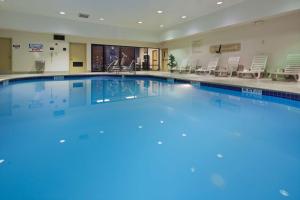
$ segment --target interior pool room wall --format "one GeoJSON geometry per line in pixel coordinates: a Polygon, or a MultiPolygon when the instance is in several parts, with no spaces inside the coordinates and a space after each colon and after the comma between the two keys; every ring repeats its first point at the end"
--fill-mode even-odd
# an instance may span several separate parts
{"type": "Polygon", "coordinates": [[[106,44],[143,47],[162,48],[169,48],[169,54],[174,54],[179,65],[184,58],[189,58],[197,60],[203,65],[207,65],[209,60],[214,54],[209,53],[209,47],[213,45],[233,43],[241,43],[241,51],[232,53],[224,53],[221,55],[220,66],[225,66],[229,56],[240,55],[241,59],[240,63],[245,66],[249,66],[254,55],[263,53],[269,55],[268,70],[273,71],[284,64],[288,53],[300,53],[300,11],[296,11],[291,13],[280,16],[265,19],[264,22],[255,24],[253,22],[245,24],[219,29],[205,33],[181,39],[159,43],[111,39],[101,39],[101,35],[97,38],[92,38],[66,35],[66,41],[62,42],[53,40],[53,34],[35,33],[0,29],[0,37],[12,38],[12,45],[20,45],[20,49],[12,47],[12,71],[21,73],[24,72],[31,72],[35,70],[34,63],[35,60],[46,60],[46,72],[69,72],[69,51],[68,47],[70,42],[79,43],[87,43],[86,53],[87,57],[87,70],[91,72],[91,44],[106,44]],[[31,43],[40,43],[44,44],[44,52],[36,53],[29,52],[28,45],[31,43]],[[195,50],[192,46],[195,42],[201,45],[195,50]],[[51,57],[50,46],[55,48],[51,57]],[[64,47],[68,51],[63,51],[64,47]]]}
{"type": "Polygon", "coordinates": [[[53,34],[35,33],[20,31],[8,30],[0,29],[0,37],[11,38],[13,47],[12,48],[12,71],[17,73],[30,72],[35,71],[35,60],[44,60],[46,65],[45,66],[45,72],[69,72],[69,43],[85,43],[87,46],[86,52],[87,58],[87,70],[91,72],[91,44],[98,44],[117,45],[128,46],[147,47],[158,48],[160,44],[156,43],[135,41],[124,40],[108,39],[91,38],[76,36],[66,36],[66,41],[61,41],[53,40],[53,34]],[[44,46],[42,52],[30,52],[29,44],[43,44],[44,46]],[[55,47],[51,57],[50,47],[55,47]],[[66,51],[62,50],[66,47],[66,51]]]}
{"type": "Polygon", "coordinates": [[[198,60],[199,63],[205,66],[209,61],[210,58],[217,55],[209,53],[209,47],[212,45],[216,45],[232,43],[241,43],[241,51],[230,53],[221,53],[220,66],[225,66],[229,56],[240,55],[241,59],[240,63],[245,66],[250,66],[254,55],[259,54],[265,54],[269,55],[268,68],[269,71],[273,71],[284,64],[288,53],[300,53],[300,10],[286,15],[270,18],[256,24],[253,22],[237,26],[224,28],[206,33],[195,35],[187,38],[164,42],[160,48],[168,48],[170,53],[176,57],[178,64],[180,64],[184,58],[189,58],[192,60],[198,60]],[[197,49],[193,48],[193,43],[197,43],[197,49]]]}

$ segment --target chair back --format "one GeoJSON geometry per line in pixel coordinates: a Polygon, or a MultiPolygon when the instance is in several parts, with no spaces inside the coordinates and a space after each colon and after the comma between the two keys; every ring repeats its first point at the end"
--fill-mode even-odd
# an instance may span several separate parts
{"type": "Polygon", "coordinates": [[[230,57],[228,60],[228,68],[232,71],[237,71],[239,66],[240,61],[240,57],[238,56],[234,57],[230,57]]]}
{"type": "Polygon", "coordinates": [[[269,56],[264,55],[260,55],[258,56],[254,56],[251,67],[251,71],[261,71],[261,72],[265,71],[267,63],[268,57],[269,56]]]}
{"type": "Polygon", "coordinates": [[[209,61],[207,69],[210,71],[212,70],[216,70],[217,67],[219,63],[219,58],[215,58],[209,61]]]}
{"type": "Polygon", "coordinates": [[[196,70],[197,64],[197,60],[193,59],[191,60],[189,60],[188,65],[188,66],[190,70],[191,71],[196,70]]]}
{"type": "Polygon", "coordinates": [[[188,59],[183,59],[180,66],[178,67],[181,69],[186,69],[186,68],[188,65],[188,59]]]}
{"type": "Polygon", "coordinates": [[[300,73],[300,54],[289,54],[287,57],[287,64],[285,70],[286,73],[300,73]]]}

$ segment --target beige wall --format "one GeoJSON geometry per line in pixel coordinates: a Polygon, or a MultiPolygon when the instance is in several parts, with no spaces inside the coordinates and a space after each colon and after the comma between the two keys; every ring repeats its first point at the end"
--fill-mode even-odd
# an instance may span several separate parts
{"type": "Polygon", "coordinates": [[[162,43],[161,48],[169,48],[169,54],[173,54],[180,65],[180,63],[185,58],[189,58],[193,60],[198,60],[202,65],[206,65],[209,59],[215,55],[209,53],[209,46],[214,45],[230,43],[241,43],[242,47],[241,52],[229,53],[223,53],[221,56],[221,66],[225,66],[229,56],[236,55],[241,55],[241,64],[248,66],[251,64],[252,57],[257,54],[266,54],[270,56],[268,64],[268,70],[274,70],[285,63],[285,59],[288,53],[300,53],[300,12],[287,15],[266,20],[264,23],[254,24],[254,23],[243,25],[236,27],[229,27],[225,29],[215,31],[179,40],[162,43]],[[201,46],[193,51],[192,45],[194,41],[200,41],[201,46]]]}
{"type": "Polygon", "coordinates": [[[62,51],[64,47],[68,49],[69,45],[68,42],[64,42],[54,41],[49,35],[45,34],[37,34],[22,32],[10,31],[0,30],[0,37],[7,37],[12,39],[12,45],[20,45],[20,48],[12,48],[12,72],[26,72],[35,71],[35,60],[44,60],[46,63],[46,71],[68,71],[69,54],[68,51],[62,51]],[[44,45],[43,52],[30,52],[29,45],[31,43],[39,44],[40,43],[44,45]],[[56,49],[52,53],[52,59],[51,56],[50,47],[54,47],[56,49]]]}
{"type": "Polygon", "coordinates": [[[148,47],[158,47],[160,44],[145,42],[128,41],[116,40],[110,40],[100,39],[88,38],[73,36],[66,36],[66,41],[53,41],[53,34],[45,34],[24,32],[8,30],[0,30],[0,37],[12,38],[12,44],[22,46],[18,49],[12,48],[12,68],[13,72],[30,72],[35,71],[35,60],[44,60],[46,63],[45,71],[49,72],[58,71],[64,72],[69,70],[69,42],[78,43],[87,43],[87,70],[90,71],[91,69],[91,44],[108,44],[129,46],[148,47]],[[29,52],[29,43],[40,43],[44,45],[43,52],[34,52],[36,53],[29,52]],[[54,47],[55,49],[52,53],[52,57],[51,54],[50,47],[54,47]],[[67,51],[63,51],[63,48],[67,48],[67,51]]]}

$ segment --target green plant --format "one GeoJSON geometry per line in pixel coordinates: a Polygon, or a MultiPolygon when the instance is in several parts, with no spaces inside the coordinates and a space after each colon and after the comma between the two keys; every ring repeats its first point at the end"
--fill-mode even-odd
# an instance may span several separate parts
{"type": "Polygon", "coordinates": [[[175,59],[174,55],[170,54],[169,59],[169,61],[168,66],[172,69],[177,66],[177,63],[175,59]]]}

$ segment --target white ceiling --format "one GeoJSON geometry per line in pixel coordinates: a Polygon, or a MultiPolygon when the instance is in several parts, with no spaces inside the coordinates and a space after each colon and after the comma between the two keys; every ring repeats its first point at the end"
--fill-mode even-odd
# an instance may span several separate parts
{"type": "Polygon", "coordinates": [[[157,43],[169,40],[177,39],[213,30],[224,27],[253,22],[268,17],[280,15],[294,11],[300,12],[300,0],[224,0],[222,6],[217,6],[217,0],[109,0],[4,0],[0,0],[0,29],[16,30],[43,33],[56,33],[94,38],[121,40],[149,42],[157,43]],[[78,18],[78,12],[91,14],[90,18],[86,20],[78,18]],[[59,11],[66,11],[66,16],[59,15],[59,11]],[[163,10],[164,14],[161,15],[156,13],[157,10],[163,10]],[[188,19],[182,20],[181,15],[186,15],[188,19]],[[99,20],[100,16],[106,19],[103,21],[99,20]],[[164,28],[159,27],[160,24],[165,24],[164,28]],[[138,24],[137,21],[143,21],[143,24],[138,24]]]}
{"type": "Polygon", "coordinates": [[[252,1],[250,0],[221,0],[225,3],[219,6],[217,4],[218,0],[5,0],[5,2],[0,2],[0,8],[4,10],[44,16],[62,18],[108,25],[138,29],[156,31],[161,31],[160,24],[164,24],[165,29],[196,18],[219,11],[245,1],[252,1]],[[78,18],[78,12],[86,13],[91,15],[89,19],[82,19],[78,18]],[[66,16],[59,15],[59,11],[66,11],[66,16]],[[164,14],[157,14],[156,10],[163,10],[164,14]],[[181,15],[186,15],[188,19],[182,20],[181,15]],[[99,20],[100,16],[104,18],[104,22],[99,20]],[[143,21],[143,24],[138,24],[137,21],[143,21]]]}

